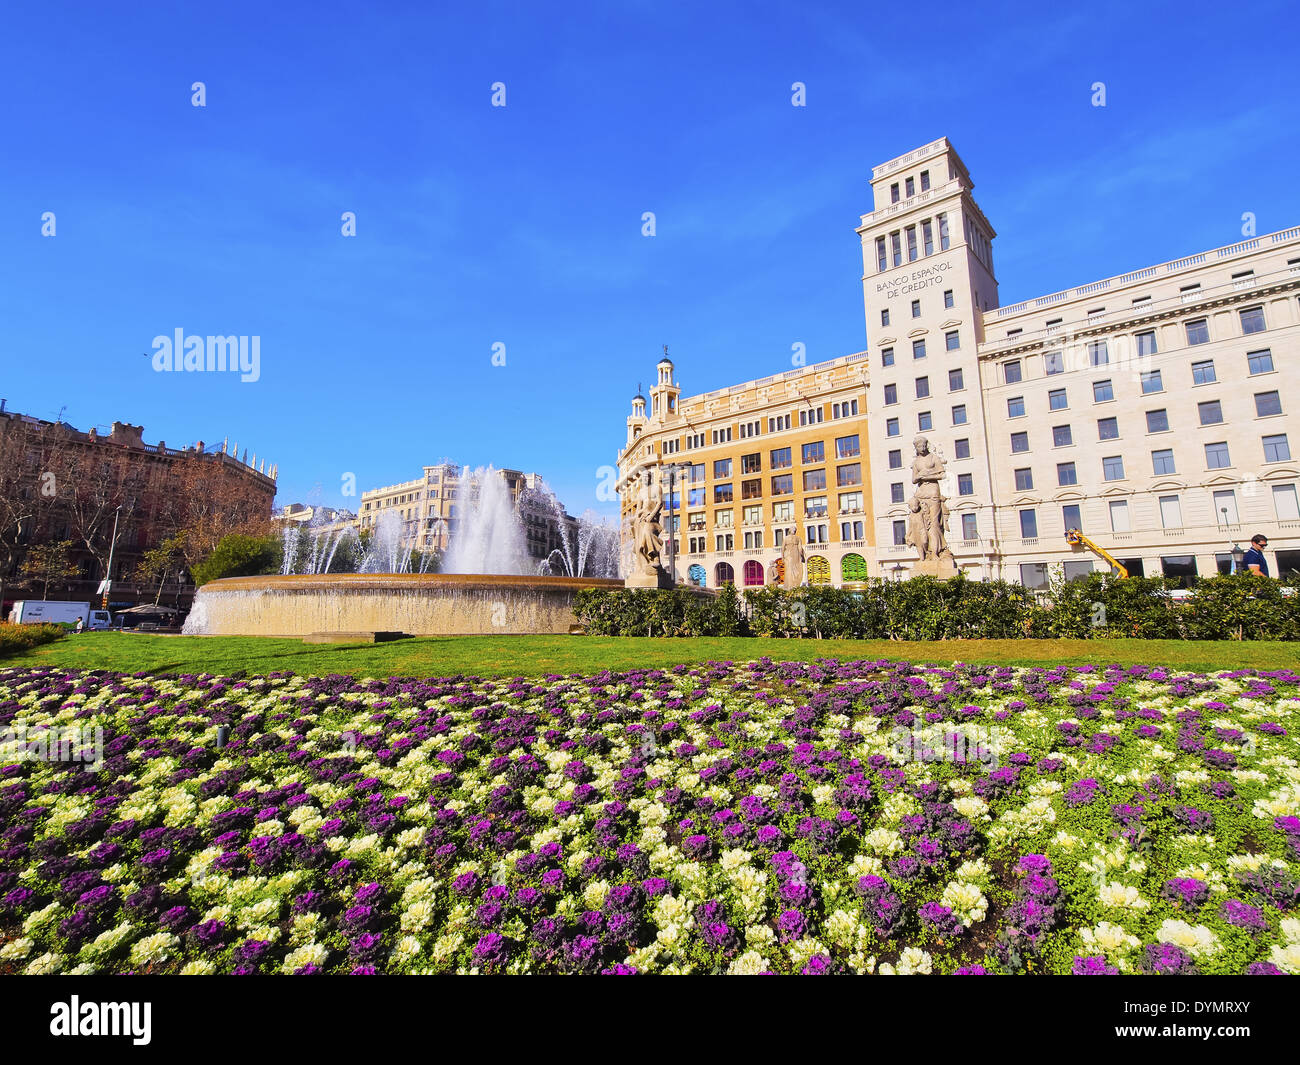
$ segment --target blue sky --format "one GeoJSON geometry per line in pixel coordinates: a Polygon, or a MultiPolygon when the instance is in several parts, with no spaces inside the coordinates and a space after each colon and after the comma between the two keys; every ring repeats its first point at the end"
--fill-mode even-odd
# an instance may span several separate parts
{"type": "Polygon", "coordinates": [[[667,343],[687,395],[789,368],[792,343],[817,362],[865,348],[857,217],[870,208],[870,167],[946,134],[972,170],[976,198],[1000,235],[994,247],[1003,304],[1240,240],[1242,212],[1255,212],[1259,233],[1300,225],[1300,133],[1294,77],[1277,50],[1300,26],[1293,4],[1244,2],[1198,16],[1190,4],[901,5],[869,14],[861,4],[283,4],[26,4],[8,7],[0,63],[0,393],[14,409],[87,427],[129,420],[172,446],[231,438],[280,464],[280,499],[342,504],[345,473],[363,489],[413,478],[425,462],[491,463],[542,472],[572,512],[596,508],[597,467],[614,462],[632,395],[667,343]],[[261,379],[155,373],[145,352],[173,330],[261,337],[261,379]],[[807,83],[807,107],[791,107],[792,82],[807,83]],[[1091,107],[1092,82],[1106,82],[1107,107],[1091,107]],[[356,212],[357,237],[340,235],[342,212],[356,212]],[[206,83],[206,108],[191,107],[192,82],[206,83]],[[491,107],[492,83],[506,84],[506,108],[491,107]],[[40,235],[44,211],[56,213],[56,236],[40,235]],[[656,236],[641,236],[644,211],[656,213],[656,236]]]}

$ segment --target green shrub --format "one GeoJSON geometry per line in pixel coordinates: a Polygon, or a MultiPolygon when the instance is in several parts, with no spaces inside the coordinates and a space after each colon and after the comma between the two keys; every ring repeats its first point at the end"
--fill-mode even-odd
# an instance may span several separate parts
{"type": "Polygon", "coordinates": [[[0,657],[16,653],[63,638],[69,630],[60,624],[47,623],[31,624],[12,624],[0,621],[0,657]]]}
{"type": "Polygon", "coordinates": [[[202,585],[214,580],[227,577],[273,574],[280,571],[283,548],[281,541],[276,537],[257,537],[235,534],[231,534],[222,538],[209,556],[193,568],[192,575],[196,585],[202,585]]]}
{"type": "Polygon", "coordinates": [[[1264,640],[1295,639],[1300,635],[1295,596],[1284,596],[1280,585],[1270,578],[1250,573],[1210,577],[1199,581],[1192,596],[1183,605],[1183,618],[1188,637],[1194,639],[1243,639],[1264,640]]]}

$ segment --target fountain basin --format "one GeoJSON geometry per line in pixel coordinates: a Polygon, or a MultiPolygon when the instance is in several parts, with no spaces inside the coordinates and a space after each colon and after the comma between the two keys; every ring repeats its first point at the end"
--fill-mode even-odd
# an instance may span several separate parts
{"type": "Polygon", "coordinates": [[[183,631],[190,635],[250,635],[300,637],[333,633],[398,632],[412,635],[567,634],[576,621],[572,608],[574,595],[583,588],[622,588],[624,582],[612,579],[468,574],[350,574],[235,577],[212,581],[199,588],[183,631]]]}

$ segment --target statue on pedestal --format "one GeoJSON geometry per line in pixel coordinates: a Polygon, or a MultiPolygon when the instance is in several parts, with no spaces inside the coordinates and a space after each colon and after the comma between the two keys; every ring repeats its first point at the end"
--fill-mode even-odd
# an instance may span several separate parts
{"type": "Polygon", "coordinates": [[[782,585],[785,590],[792,590],[803,585],[805,556],[802,539],[796,526],[786,533],[782,547],[782,555],[784,571],[782,585]]]}
{"type": "Polygon", "coordinates": [[[916,488],[908,504],[909,511],[907,543],[916,549],[919,559],[912,572],[943,577],[956,575],[956,568],[946,538],[946,529],[949,510],[939,485],[945,474],[945,462],[931,450],[925,436],[917,436],[914,440],[915,457],[912,466],[912,480],[916,488]]]}
{"type": "Polygon", "coordinates": [[[651,504],[648,500],[639,505],[632,519],[633,543],[633,572],[624,580],[627,587],[672,588],[672,580],[661,564],[663,545],[661,515],[663,504],[661,499],[651,504]]]}

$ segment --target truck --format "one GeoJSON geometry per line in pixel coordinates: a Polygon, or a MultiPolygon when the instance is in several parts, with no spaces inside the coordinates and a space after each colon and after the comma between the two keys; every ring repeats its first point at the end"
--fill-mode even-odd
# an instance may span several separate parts
{"type": "Polygon", "coordinates": [[[111,626],[111,616],[108,610],[92,609],[89,602],[80,602],[31,600],[20,600],[13,603],[8,620],[13,623],[33,624],[48,623],[74,625],[78,617],[83,619],[84,628],[89,631],[108,630],[111,626]]]}

